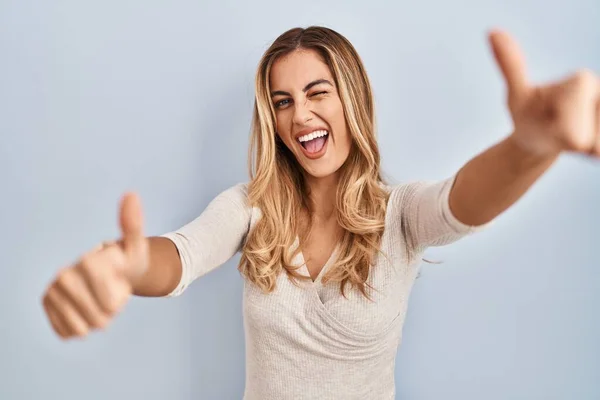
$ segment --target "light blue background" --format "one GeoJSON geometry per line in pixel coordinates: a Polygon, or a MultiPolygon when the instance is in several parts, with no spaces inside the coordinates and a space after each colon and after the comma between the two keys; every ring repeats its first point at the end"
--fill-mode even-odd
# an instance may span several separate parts
{"type": "MultiPolygon", "coordinates": [[[[486,41],[486,30],[495,26],[506,28],[519,40],[526,54],[531,78],[537,83],[562,78],[584,65],[600,72],[600,4],[594,0],[554,1],[330,1],[281,2],[121,1],[0,1],[0,180],[2,187],[0,214],[0,399],[240,399],[244,388],[244,345],[241,309],[241,281],[236,268],[238,257],[194,284],[180,299],[133,299],[105,333],[95,334],[84,341],[62,342],[50,329],[41,306],[41,296],[58,269],[101,241],[117,235],[117,204],[122,193],[130,188],[141,193],[147,221],[146,234],[155,235],[174,229],[196,217],[217,193],[246,178],[246,157],[253,96],[254,69],[262,52],[277,35],[291,27],[324,24],[341,32],[354,43],[368,68],[376,96],[381,149],[385,171],[397,181],[444,178],[509,132],[511,124],[504,100],[504,87],[486,41]]],[[[445,261],[441,266],[425,265],[413,293],[395,372],[399,399],[600,399],[600,253],[600,163],[567,155],[518,203],[486,231],[448,247],[432,249],[427,256],[445,261]]]]}

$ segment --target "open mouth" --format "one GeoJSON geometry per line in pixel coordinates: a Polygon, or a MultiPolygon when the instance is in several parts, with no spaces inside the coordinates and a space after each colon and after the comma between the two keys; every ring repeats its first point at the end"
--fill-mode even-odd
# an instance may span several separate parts
{"type": "Polygon", "coordinates": [[[303,152],[310,158],[316,158],[321,155],[325,152],[329,136],[329,132],[323,130],[319,130],[298,138],[298,141],[303,149],[303,152]]]}

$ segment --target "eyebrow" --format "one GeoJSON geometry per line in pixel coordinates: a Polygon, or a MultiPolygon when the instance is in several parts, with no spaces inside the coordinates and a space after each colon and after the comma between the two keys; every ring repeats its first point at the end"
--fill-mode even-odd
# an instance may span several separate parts
{"type": "MultiPolygon", "coordinates": [[[[333,87],[332,83],[329,80],[325,79],[317,79],[307,84],[302,90],[303,92],[307,92],[309,90],[313,87],[320,84],[327,84],[333,87]]],[[[278,95],[287,96],[291,96],[291,94],[287,92],[283,91],[275,91],[271,93],[271,97],[277,96],[278,95]]]]}

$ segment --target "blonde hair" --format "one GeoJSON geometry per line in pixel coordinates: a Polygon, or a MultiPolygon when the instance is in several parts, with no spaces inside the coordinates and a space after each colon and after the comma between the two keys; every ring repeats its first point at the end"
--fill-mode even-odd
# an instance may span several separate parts
{"type": "Polygon", "coordinates": [[[380,157],[375,130],[374,103],[371,86],[362,62],[354,47],[345,37],[329,28],[313,26],[305,29],[294,28],[280,35],[267,50],[260,61],[255,78],[255,99],[249,151],[249,169],[251,180],[248,187],[249,204],[260,209],[262,216],[248,234],[239,264],[239,272],[267,293],[275,290],[277,277],[284,270],[293,281],[311,279],[297,272],[291,261],[301,250],[301,245],[308,236],[311,226],[302,226],[299,216],[302,210],[311,215],[302,169],[293,155],[276,135],[275,113],[270,94],[269,76],[273,63],[279,58],[299,49],[311,49],[316,51],[330,68],[342,103],[348,130],[353,142],[349,155],[341,169],[336,194],[337,221],[343,230],[335,261],[322,278],[323,283],[339,281],[341,294],[345,296],[345,285],[350,284],[368,298],[367,285],[370,268],[378,252],[384,229],[385,214],[389,193],[382,187],[383,179],[380,172],[380,157]],[[289,251],[298,236],[300,244],[293,252],[289,251]]]}

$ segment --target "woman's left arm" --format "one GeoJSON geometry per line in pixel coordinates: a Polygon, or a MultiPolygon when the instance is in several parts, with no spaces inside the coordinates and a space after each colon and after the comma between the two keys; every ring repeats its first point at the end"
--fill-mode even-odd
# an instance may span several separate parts
{"type": "Polygon", "coordinates": [[[458,173],[449,197],[450,209],[457,219],[467,225],[482,225],[492,220],[516,202],[557,159],[563,152],[573,152],[600,158],[600,78],[589,70],[582,70],[561,81],[542,86],[531,86],[527,81],[524,60],[516,42],[505,32],[494,32],[489,35],[493,53],[506,82],[508,91],[508,106],[513,120],[514,130],[510,136],[469,161],[458,173]]]}

